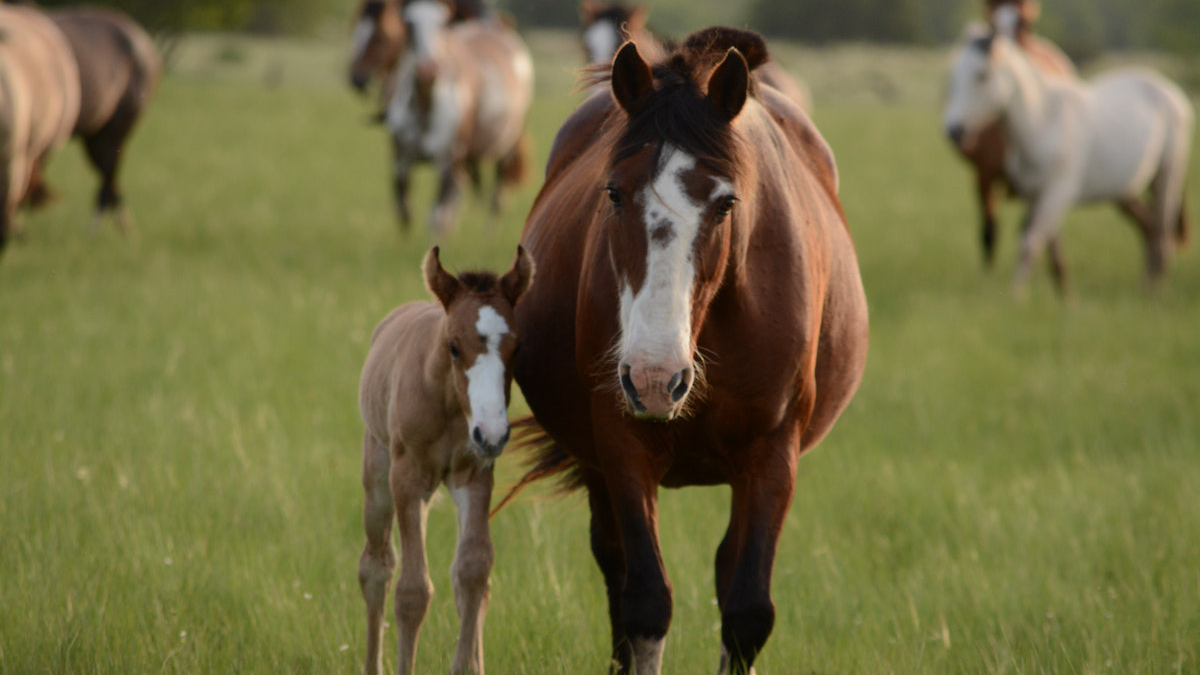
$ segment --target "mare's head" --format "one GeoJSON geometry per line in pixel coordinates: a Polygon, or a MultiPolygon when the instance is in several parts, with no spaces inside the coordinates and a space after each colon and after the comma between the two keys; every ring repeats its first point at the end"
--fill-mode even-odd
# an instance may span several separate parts
{"type": "Polygon", "coordinates": [[[351,59],[349,74],[352,87],[364,92],[373,73],[385,73],[394,69],[406,43],[406,34],[398,0],[363,0],[354,22],[351,59]]]}
{"type": "Polygon", "coordinates": [[[611,262],[618,286],[620,334],[613,350],[616,379],[629,409],[639,418],[669,420],[682,413],[698,378],[697,340],[711,303],[725,274],[739,221],[738,201],[755,186],[754,169],[748,146],[733,126],[750,93],[750,71],[767,59],[766,45],[758,34],[730,29],[710,29],[694,34],[665,61],[652,67],[644,61],[633,42],[624,44],[614,59],[611,74],[612,95],[620,109],[615,141],[602,187],[608,197],[600,215],[607,237],[611,262]]]}
{"type": "Polygon", "coordinates": [[[583,0],[580,7],[581,29],[581,38],[588,63],[609,63],[621,45],[634,35],[644,30],[648,12],[645,7],[640,5],[631,7],[618,3],[607,3],[594,0],[583,0]]]}
{"type": "Polygon", "coordinates": [[[971,26],[954,52],[949,72],[943,121],[943,129],[953,143],[964,150],[970,150],[979,132],[1000,118],[1009,99],[1014,95],[1015,83],[1002,64],[1012,48],[1011,42],[1004,36],[979,26],[971,26]]]}
{"type": "Polygon", "coordinates": [[[508,407],[512,378],[512,361],[517,345],[513,312],[516,304],[531,284],[534,273],[534,262],[520,246],[512,268],[501,276],[486,272],[465,272],[456,276],[443,269],[439,259],[439,249],[435,246],[425,257],[423,268],[426,284],[446,312],[446,331],[441,344],[435,348],[445,350],[450,362],[454,389],[461,407],[466,413],[471,446],[480,459],[490,460],[500,453],[509,437],[508,407]]]}

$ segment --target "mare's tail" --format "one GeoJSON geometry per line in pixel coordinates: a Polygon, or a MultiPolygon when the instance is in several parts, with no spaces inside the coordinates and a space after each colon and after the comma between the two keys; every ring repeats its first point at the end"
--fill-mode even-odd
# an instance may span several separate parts
{"type": "Polygon", "coordinates": [[[570,492],[583,487],[583,481],[577,461],[559,446],[537,422],[532,415],[519,419],[513,422],[515,447],[520,451],[530,451],[532,455],[527,463],[528,469],[518,482],[512,486],[500,502],[491,511],[488,517],[493,517],[526,487],[536,481],[553,477],[558,477],[558,492],[563,493],[570,492]]]}

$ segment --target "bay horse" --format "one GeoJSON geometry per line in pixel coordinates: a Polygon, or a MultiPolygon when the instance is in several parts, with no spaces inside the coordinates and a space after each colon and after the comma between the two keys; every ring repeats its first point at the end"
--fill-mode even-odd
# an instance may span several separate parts
{"type": "MultiPolygon", "coordinates": [[[[410,173],[416,162],[432,162],[439,171],[438,198],[429,218],[430,229],[437,233],[450,230],[456,219],[461,180],[465,173],[478,187],[480,162],[493,161],[497,173],[491,200],[491,217],[499,216],[504,191],[524,178],[527,148],[523,127],[532,98],[533,63],[528,50],[511,26],[496,16],[450,23],[455,9],[447,0],[385,0],[373,14],[377,32],[399,22],[404,27],[404,47],[396,63],[392,91],[384,115],[393,144],[393,190],[401,225],[406,230],[411,220],[408,198],[410,173]]],[[[360,27],[358,44],[371,45],[368,29],[360,27]]],[[[365,59],[356,56],[353,61],[361,66],[365,59]]]]}
{"type": "MultiPolygon", "coordinates": [[[[1055,246],[1062,219],[1075,204],[1113,200],[1138,219],[1145,246],[1147,279],[1152,283],[1161,278],[1174,241],[1185,241],[1187,228],[1183,199],[1195,114],[1183,90],[1156,72],[1145,68],[1126,67],[1109,71],[1087,82],[1043,76],[1012,37],[1013,17],[1007,19],[999,23],[1008,30],[969,29],[952,62],[944,120],[946,132],[956,143],[997,121],[1003,122],[1008,141],[1006,164],[1009,179],[1028,206],[1014,280],[1017,289],[1023,289],[1032,262],[1047,245],[1055,246]],[[1149,203],[1139,201],[1149,189],[1149,203]]],[[[1059,292],[1066,292],[1066,273],[1061,261],[1052,261],[1059,292]]]]}
{"type": "Polygon", "coordinates": [[[93,229],[97,228],[106,212],[116,213],[117,224],[122,231],[129,229],[131,218],[117,182],[117,173],[127,139],[150,99],[161,75],[162,61],[153,41],[143,28],[127,15],[115,9],[96,7],[74,7],[50,11],[49,16],[66,37],[78,66],[81,101],[79,114],[73,129],[74,135],[80,138],[90,162],[100,175],[101,182],[96,197],[96,208],[93,229]]]}
{"type": "Polygon", "coordinates": [[[427,287],[437,301],[415,301],[397,307],[376,327],[361,376],[359,403],[365,428],[363,447],[364,522],[367,540],[359,562],[359,580],[367,608],[366,674],[381,673],[384,602],[397,559],[391,541],[393,519],[398,520],[402,564],[395,594],[395,614],[399,637],[399,673],[413,673],[418,634],[433,594],[425,552],[426,518],[432,496],[440,484],[446,484],[458,510],[458,543],[451,572],[461,624],[451,673],[484,673],[482,634],[493,555],[487,520],[493,484],[492,465],[510,436],[507,412],[512,378],[510,366],[516,344],[513,308],[532,283],[535,268],[531,257],[519,246],[513,267],[503,275],[473,272],[451,275],[442,266],[436,246],[424,258],[423,271],[427,287]]]}
{"type": "Polygon", "coordinates": [[[720,27],[695,32],[662,61],[648,64],[633,41],[620,48],[607,75],[610,90],[595,92],[568,117],[554,139],[544,183],[526,223],[521,242],[539,262],[539,281],[516,309],[516,325],[523,342],[514,365],[516,379],[550,445],[534,446],[535,465],[520,483],[556,473],[572,487],[586,487],[591,513],[591,548],[606,583],[615,667],[620,673],[658,674],[673,601],[658,540],[658,487],[728,484],[732,487],[731,521],[716,554],[716,597],[721,613],[722,672],[749,673],[775,622],[770,582],[777,541],[794,491],[798,457],[826,435],[856,389],[864,370],[868,338],[867,306],[848,225],[838,197],[838,178],[832,152],[806,114],[792,101],[755,81],[752,71],[768,59],[766,43],[757,33],[720,27]]]}
{"type": "Polygon", "coordinates": [[[41,176],[42,165],[52,152],[67,142],[80,111],[79,71],[66,38],[50,19],[36,7],[0,3],[0,139],[0,220],[0,251],[4,248],[16,217],[18,205],[27,200],[36,202],[46,198],[41,176]]]}
{"type": "MultiPolygon", "coordinates": [[[[994,262],[998,228],[996,218],[996,189],[1015,194],[1015,189],[1006,174],[1005,160],[1007,144],[1003,123],[996,121],[982,129],[977,133],[953,144],[974,170],[974,184],[980,215],[980,241],[985,265],[991,267],[994,262]]],[[[1032,0],[985,0],[984,6],[988,21],[992,22],[997,9],[1007,6],[1015,9],[1018,20],[1015,30],[1015,39],[1029,58],[1032,64],[1048,77],[1078,78],[1077,72],[1071,60],[1053,43],[1035,33],[1033,27],[1040,12],[1040,4],[1032,0]]],[[[1050,245],[1051,263],[1056,268],[1061,267],[1061,255],[1056,242],[1050,245]]]]}
{"type": "MultiPolygon", "coordinates": [[[[588,65],[609,65],[617,51],[627,40],[637,43],[642,54],[649,59],[657,59],[663,55],[664,44],[647,26],[648,8],[644,5],[627,5],[620,2],[607,3],[596,0],[582,0],[580,7],[581,27],[580,35],[588,65]]],[[[790,98],[807,112],[812,112],[812,97],[807,85],[789,73],[773,60],[761,65],[755,72],[759,81],[775,88],[790,98]]]]}

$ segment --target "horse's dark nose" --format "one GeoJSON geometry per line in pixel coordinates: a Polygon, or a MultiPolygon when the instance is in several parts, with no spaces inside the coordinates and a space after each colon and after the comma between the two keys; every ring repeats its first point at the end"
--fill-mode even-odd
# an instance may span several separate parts
{"type": "Polygon", "coordinates": [[[350,80],[351,85],[358,93],[362,94],[366,92],[366,88],[369,81],[369,76],[361,73],[351,73],[350,80]]]}
{"type": "Polygon", "coordinates": [[[965,129],[960,123],[947,127],[946,132],[950,140],[957,146],[961,146],[965,135],[965,129]]]}
{"type": "Polygon", "coordinates": [[[507,427],[504,432],[499,438],[489,441],[486,437],[481,427],[477,425],[472,429],[472,439],[479,450],[482,456],[489,458],[499,456],[510,437],[511,430],[507,427]]]}
{"type": "Polygon", "coordinates": [[[692,383],[693,372],[691,367],[687,367],[675,374],[670,380],[668,384],[668,388],[672,402],[677,403],[685,397],[689,391],[692,383]]]}

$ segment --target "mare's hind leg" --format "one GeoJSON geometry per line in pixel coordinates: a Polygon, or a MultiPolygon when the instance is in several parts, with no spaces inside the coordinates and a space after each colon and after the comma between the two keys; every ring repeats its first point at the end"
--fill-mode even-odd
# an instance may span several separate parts
{"type": "Polygon", "coordinates": [[[395,613],[398,631],[399,655],[398,671],[402,675],[408,675],[414,672],[417,644],[420,628],[432,599],[433,587],[428,571],[425,544],[427,516],[432,495],[439,481],[439,476],[423,467],[414,450],[403,453],[392,453],[397,459],[391,466],[391,485],[399,531],[401,554],[401,568],[395,591],[395,613]]]}
{"type": "Polygon", "coordinates": [[[732,486],[732,503],[730,523],[716,555],[716,591],[722,618],[722,649],[719,673],[754,674],[753,663],[772,631],[775,618],[775,608],[770,595],[771,576],[779,535],[793,495],[799,438],[782,433],[776,437],[759,440],[759,444],[776,446],[769,451],[759,448],[751,448],[744,456],[760,458],[760,463],[751,470],[739,472],[732,486]]]}
{"type": "Polygon", "coordinates": [[[367,541],[360,558],[358,571],[359,581],[367,608],[367,648],[365,660],[365,672],[369,675],[377,675],[383,672],[382,643],[384,628],[384,606],[388,588],[396,563],[396,555],[391,543],[393,520],[393,501],[390,484],[390,454],[387,446],[366,433],[364,437],[363,448],[364,523],[367,541]]]}
{"type": "Polygon", "coordinates": [[[450,672],[456,675],[464,673],[479,675],[484,674],[483,629],[489,594],[489,577],[494,555],[488,524],[489,511],[493,485],[493,471],[491,466],[484,468],[472,461],[468,467],[450,476],[447,483],[457,508],[458,518],[458,543],[451,570],[457,607],[460,619],[460,630],[455,654],[450,672]]]}

